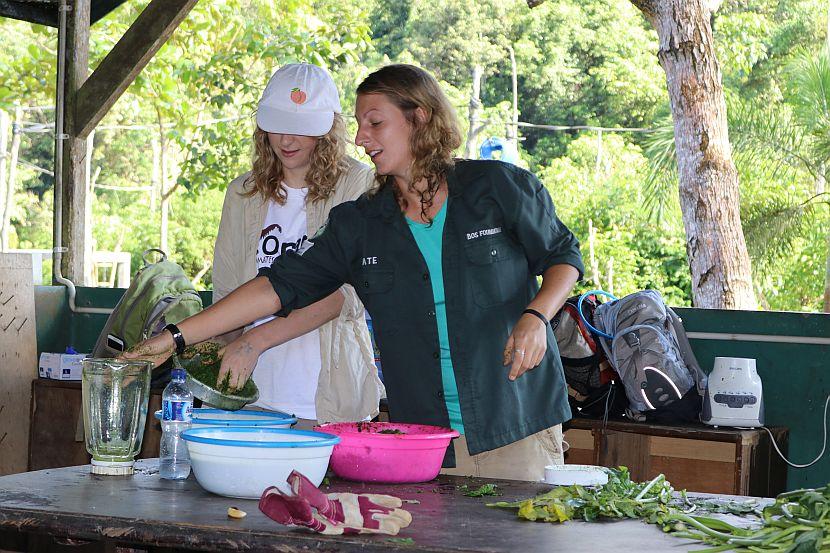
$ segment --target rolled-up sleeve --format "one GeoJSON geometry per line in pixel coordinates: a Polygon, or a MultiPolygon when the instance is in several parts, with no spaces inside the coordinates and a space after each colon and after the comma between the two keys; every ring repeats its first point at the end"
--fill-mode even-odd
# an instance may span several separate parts
{"type": "Polygon", "coordinates": [[[310,246],[301,253],[288,252],[278,257],[271,266],[259,270],[258,276],[266,276],[280,299],[282,308],[276,315],[287,316],[292,310],[305,307],[324,298],[348,282],[348,257],[338,237],[337,227],[343,224],[342,217],[337,217],[338,206],[331,211],[328,223],[325,228],[310,240],[310,246]]]}
{"type": "Polygon", "coordinates": [[[508,217],[511,231],[524,249],[532,274],[540,275],[553,265],[568,264],[578,269],[580,281],[584,274],[584,267],[578,241],[568,227],[559,220],[549,193],[538,179],[531,173],[521,169],[512,167],[506,169],[509,179],[513,181],[514,186],[505,186],[503,197],[505,212],[508,217]]]}

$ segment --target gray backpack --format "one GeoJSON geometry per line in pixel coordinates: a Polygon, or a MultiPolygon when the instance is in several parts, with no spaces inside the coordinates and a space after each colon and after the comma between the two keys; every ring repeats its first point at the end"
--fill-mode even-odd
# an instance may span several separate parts
{"type": "Polygon", "coordinates": [[[168,261],[165,253],[157,249],[143,251],[144,265],[135,275],[130,285],[109,317],[97,341],[92,354],[93,357],[114,357],[136,344],[161,332],[166,325],[171,323],[175,324],[202,310],[202,300],[180,266],[174,262],[168,261]],[[151,252],[161,253],[162,259],[156,263],[149,263],[146,256],[151,252]]]}
{"type": "Polygon", "coordinates": [[[629,401],[629,414],[637,420],[641,414],[662,409],[671,409],[674,404],[679,406],[681,400],[694,387],[702,399],[706,386],[706,376],[701,369],[693,353],[681,321],[675,312],[665,305],[659,291],[645,290],[597,306],[594,316],[594,322],[601,337],[600,341],[611,363],[619,375],[629,401]]]}

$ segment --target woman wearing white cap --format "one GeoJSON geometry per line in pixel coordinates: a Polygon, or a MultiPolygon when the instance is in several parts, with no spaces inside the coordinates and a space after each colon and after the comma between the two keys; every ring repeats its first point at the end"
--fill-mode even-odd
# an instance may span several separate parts
{"type": "MultiPolygon", "coordinates": [[[[258,268],[267,267],[281,254],[293,250],[302,252],[309,240],[324,224],[332,207],[358,197],[375,183],[372,169],[345,155],[346,133],[335,83],[326,71],[311,64],[290,64],[279,69],[270,79],[259,102],[254,135],[255,154],[252,170],[234,180],[227,189],[215,248],[213,276],[214,303],[257,275],[258,268]]],[[[374,365],[374,356],[362,304],[348,284],[320,301],[285,318],[267,317],[256,322],[243,334],[225,335],[225,340],[231,340],[224,355],[236,357],[236,366],[248,366],[248,372],[232,373],[232,387],[240,387],[251,373],[261,395],[255,406],[291,413],[301,419],[300,426],[311,426],[312,422],[353,421],[376,416],[383,388],[374,365]]]]}

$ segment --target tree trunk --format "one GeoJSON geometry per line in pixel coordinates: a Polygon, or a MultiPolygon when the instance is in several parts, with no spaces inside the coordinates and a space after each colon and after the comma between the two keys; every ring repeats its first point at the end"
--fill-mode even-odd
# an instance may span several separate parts
{"type": "Polygon", "coordinates": [[[159,248],[167,254],[169,254],[168,247],[169,211],[169,204],[170,198],[166,189],[167,185],[167,142],[163,134],[163,129],[160,124],[160,132],[161,136],[159,153],[160,163],[160,195],[161,199],[160,234],[159,248]]]}
{"type": "MultiPolygon", "coordinates": [[[[5,194],[7,178],[7,163],[8,137],[10,126],[10,121],[8,113],[0,108],[0,198],[5,198],[5,194]]],[[[0,206],[0,214],[5,211],[6,207],[5,200],[0,206]]]]}
{"type": "Polygon", "coordinates": [[[694,306],[705,308],[755,309],[757,305],[752,285],[751,266],[741,225],[738,175],[733,162],[728,136],[726,109],[719,66],[716,58],[710,21],[714,2],[702,0],[631,0],[655,27],[659,41],[658,58],[666,74],[674,127],[679,179],[680,202],[686,235],[686,248],[691,271],[694,306]]]}
{"type": "Polygon", "coordinates": [[[6,185],[4,202],[2,212],[2,218],[0,221],[0,251],[8,251],[9,247],[10,220],[14,205],[14,191],[16,186],[17,172],[20,145],[22,134],[20,127],[22,120],[23,113],[21,107],[17,106],[15,109],[14,122],[12,126],[12,142],[10,150],[8,178],[6,185]]]}
{"type": "Polygon", "coordinates": [[[507,139],[513,143],[517,152],[519,147],[518,140],[518,89],[517,64],[515,56],[515,52],[512,46],[508,46],[509,57],[511,64],[511,77],[512,99],[512,111],[511,124],[508,126],[507,139]]]}
{"type": "Polygon", "coordinates": [[[482,106],[480,99],[480,94],[481,82],[483,75],[483,66],[476,65],[473,69],[472,76],[472,89],[468,112],[469,120],[469,127],[464,157],[468,159],[477,159],[476,150],[477,135],[481,132],[482,128],[480,124],[480,114],[482,106]]]}

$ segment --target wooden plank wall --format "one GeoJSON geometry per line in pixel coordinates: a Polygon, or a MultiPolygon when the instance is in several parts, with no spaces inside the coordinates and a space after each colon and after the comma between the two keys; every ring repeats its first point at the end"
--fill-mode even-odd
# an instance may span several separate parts
{"type": "Polygon", "coordinates": [[[37,377],[37,357],[35,313],[31,258],[28,254],[0,253],[0,476],[26,471],[30,421],[29,416],[32,380],[37,377]]]}

